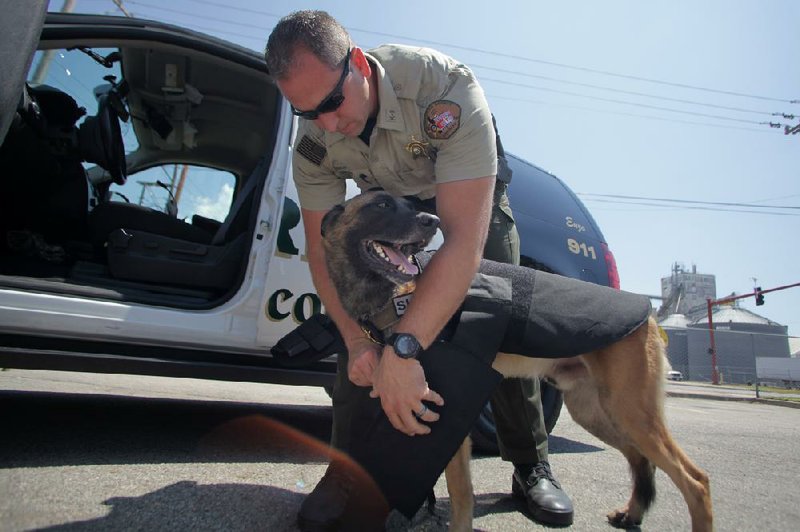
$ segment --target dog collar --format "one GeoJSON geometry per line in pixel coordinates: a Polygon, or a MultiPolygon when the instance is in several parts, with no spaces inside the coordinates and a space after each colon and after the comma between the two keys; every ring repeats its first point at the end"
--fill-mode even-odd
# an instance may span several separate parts
{"type": "Polygon", "coordinates": [[[414,292],[407,292],[393,297],[390,303],[385,306],[376,314],[367,318],[358,320],[360,327],[367,337],[374,342],[381,345],[385,345],[385,338],[384,331],[389,331],[398,323],[405,312],[414,292]]]}
{"type": "Polygon", "coordinates": [[[382,330],[375,325],[372,321],[364,319],[359,319],[358,322],[361,329],[364,333],[367,338],[374,343],[382,346],[385,345],[385,337],[382,330]]]}
{"type": "MultiPolygon", "coordinates": [[[[416,287],[414,279],[395,288],[391,302],[385,306],[378,312],[372,316],[358,320],[361,329],[370,340],[377,344],[382,345],[386,345],[384,331],[389,331],[400,319],[406,310],[416,287]]],[[[412,260],[418,267],[421,273],[423,266],[416,256],[412,256],[412,260]]]]}

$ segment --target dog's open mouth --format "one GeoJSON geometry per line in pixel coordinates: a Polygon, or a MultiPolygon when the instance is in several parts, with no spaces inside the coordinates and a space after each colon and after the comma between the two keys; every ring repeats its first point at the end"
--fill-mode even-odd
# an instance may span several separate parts
{"type": "Polygon", "coordinates": [[[399,244],[373,240],[367,240],[366,245],[367,255],[373,260],[374,264],[380,267],[388,275],[404,282],[419,274],[419,267],[414,263],[413,254],[421,250],[425,244],[424,242],[408,243],[399,244]]]}

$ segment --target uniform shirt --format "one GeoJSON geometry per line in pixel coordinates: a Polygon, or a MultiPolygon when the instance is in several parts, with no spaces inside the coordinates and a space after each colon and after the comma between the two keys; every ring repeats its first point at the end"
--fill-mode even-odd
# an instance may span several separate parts
{"type": "Polygon", "coordinates": [[[301,120],[293,152],[293,173],[302,208],[324,211],[345,200],[346,179],[353,179],[362,191],[379,187],[396,196],[415,196],[426,200],[435,196],[436,184],[495,175],[497,170],[496,140],[490,112],[483,92],[470,69],[447,56],[432,49],[395,45],[384,45],[365,53],[377,73],[379,108],[369,145],[357,137],[352,138],[322,130],[313,121],[301,120]]]}

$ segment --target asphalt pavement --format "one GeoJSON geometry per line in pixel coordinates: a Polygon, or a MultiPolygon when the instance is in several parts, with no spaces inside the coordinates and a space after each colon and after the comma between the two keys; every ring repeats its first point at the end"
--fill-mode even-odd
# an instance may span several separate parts
{"type": "MultiPolygon", "coordinates": [[[[4,413],[4,433],[0,443],[0,531],[47,530],[242,530],[296,530],[295,521],[300,504],[324,473],[328,460],[324,444],[330,437],[331,412],[330,399],[321,388],[61,372],[10,370],[0,372],[0,408],[4,413]]],[[[795,460],[800,429],[797,411],[772,407],[796,405],[768,398],[756,399],[753,390],[693,382],[666,382],[665,414],[673,435],[690,457],[711,476],[716,530],[750,531],[797,529],[800,513],[791,489],[800,475],[800,462],[795,460]]],[[[596,532],[611,531],[604,514],[624,502],[630,494],[628,466],[619,452],[582,430],[565,410],[550,438],[550,460],[555,473],[576,504],[575,522],[568,530],[596,532]]],[[[546,529],[531,520],[510,493],[510,465],[496,456],[475,454],[471,465],[476,497],[475,527],[496,532],[546,529]]],[[[657,471],[658,497],[640,530],[678,532],[689,529],[688,514],[680,492],[663,472],[657,471]]],[[[443,478],[436,485],[436,515],[421,510],[407,532],[445,532],[450,500],[443,478]]]]}

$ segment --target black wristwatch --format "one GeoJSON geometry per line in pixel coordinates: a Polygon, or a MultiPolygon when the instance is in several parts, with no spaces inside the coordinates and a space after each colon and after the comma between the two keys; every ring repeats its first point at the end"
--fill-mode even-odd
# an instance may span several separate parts
{"type": "Polygon", "coordinates": [[[405,333],[394,333],[388,339],[388,345],[392,346],[395,352],[400,358],[407,359],[416,358],[422,350],[421,346],[416,337],[411,334],[405,333]]]}

